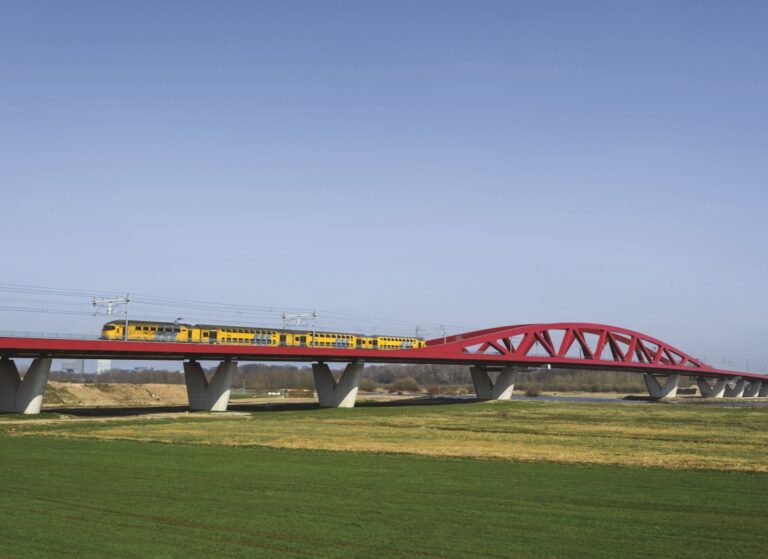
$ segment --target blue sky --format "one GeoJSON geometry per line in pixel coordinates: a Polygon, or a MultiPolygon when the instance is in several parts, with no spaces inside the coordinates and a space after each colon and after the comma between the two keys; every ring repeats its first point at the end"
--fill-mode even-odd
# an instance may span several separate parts
{"type": "MultiPolygon", "coordinates": [[[[16,2],[0,3],[0,161],[2,282],[274,307],[315,308],[358,316],[361,327],[387,329],[385,319],[463,327],[565,320],[604,322],[641,330],[705,358],[768,363],[766,224],[768,161],[767,5],[763,2],[16,2]]],[[[0,329],[89,330],[89,317],[0,310],[0,329]]]]}

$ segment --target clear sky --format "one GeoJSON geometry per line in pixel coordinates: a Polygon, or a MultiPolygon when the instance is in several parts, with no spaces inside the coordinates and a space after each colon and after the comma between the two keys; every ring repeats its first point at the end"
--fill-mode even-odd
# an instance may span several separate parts
{"type": "MultiPolygon", "coordinates": [[[[768,5],[764,2],[492,2],[488,1],[52,2],[0,1],[0,165],[2,282],[262,306],[312,308],[357,315],[381,331],[380,318],[470,327],[563,320],[605,322],[644,331],[703,358],[768,363],[767,223],[768,195],[768,5]]],[[[89,330],[88,316],[11,311],[20,296],[0,292],[0,329],[89,330]]]]}

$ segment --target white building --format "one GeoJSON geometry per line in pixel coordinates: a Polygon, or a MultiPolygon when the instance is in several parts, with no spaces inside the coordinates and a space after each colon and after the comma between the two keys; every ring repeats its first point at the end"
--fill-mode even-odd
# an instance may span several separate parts
{"type": "Polygon", "coordinates": [[[81,374],[84,372],[84,360],[66,360],[61,362],[61,370],[68,373],[81,374]]]}
{"type": "Polygon", "coordinates": [[[107,372],[112,369],[111,360],[96,360],[96,374],[99,374],[107,372]]]}

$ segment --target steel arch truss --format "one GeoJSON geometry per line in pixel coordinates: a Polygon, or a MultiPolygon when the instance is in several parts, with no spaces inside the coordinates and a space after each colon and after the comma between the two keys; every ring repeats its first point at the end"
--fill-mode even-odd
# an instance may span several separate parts
{"type": "Polygon", "coordinates": [[[440,338],[427,342],[428,347],[449,347],[467,357],[472,356],[479,362],[492,361],[525,363],[531,362],[584,367],[617,368],[621,369],[635,367],[647,370],[682,371],[689,373],[714,371],[711,367],[701,361],[662,341],[628,329],[598,324],[580,323],[553,323],[549,324],[532,324],[503,327],[472,332],[445,339],[440,338]]]}

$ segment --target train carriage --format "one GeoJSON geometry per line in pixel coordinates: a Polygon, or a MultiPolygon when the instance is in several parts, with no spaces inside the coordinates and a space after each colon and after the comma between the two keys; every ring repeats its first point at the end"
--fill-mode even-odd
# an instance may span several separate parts
{"type": "Polygon", "coordinates": [[[128,331],[127,337],[125,333],[126,321],[113,321],[103,325],[101,338],[106,339],[124,339],[144,341],[192,342],[199,341],[195,334],[195,328],[189,325],[172,322],[127,321],[128,331]]]}
{"type": "Polygon", "coordinates": [[[191,325],[177,322],[127,321],[116,320],[105,324],[102,329],[101,339],[148,341],[156,341],[215,344],[238,344],[291,347],[310,347],[344,349],[377,349],[384,350],[423,348],[426,342],[421,338],[377,336],[366,336],[361,334],[319,331],[314,332],[310,331],[206,324],[200,325],[191,325]],[[126,323],[128,328],[127,337],[125,333],[126,323]]]}

